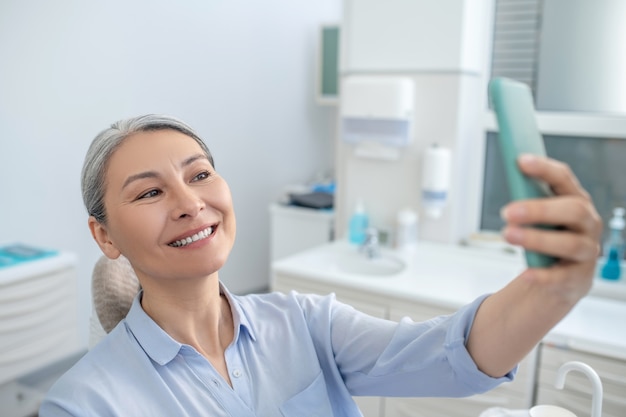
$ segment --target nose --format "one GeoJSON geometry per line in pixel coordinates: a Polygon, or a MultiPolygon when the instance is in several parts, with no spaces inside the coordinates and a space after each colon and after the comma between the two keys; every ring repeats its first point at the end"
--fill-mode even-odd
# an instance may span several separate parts
{"type": "Polygon", "coordinates": [[[172,201],[171,215],[174,220],[187,217],[192,218],[196,216],[204,209],[205,205],[201,197],[196,193],[194,189],[186,184],[182,184],[171,190],[170,191],[170,198],[172,201]]]}

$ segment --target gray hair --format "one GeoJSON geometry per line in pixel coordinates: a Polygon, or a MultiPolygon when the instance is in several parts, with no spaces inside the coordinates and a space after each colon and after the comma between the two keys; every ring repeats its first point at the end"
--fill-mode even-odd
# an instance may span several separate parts
{"type": "Polygon", "coordinates": [[[90,145],[83,164],[81,179],[81,184],[83,200],[88,213],[101,223],[106,224],[106,213],[104,203],[105,185],[105,178],[109,160],[112,155],[125,139],[135,133],[141,132],[171,129],[182,133],[192,138],[199,144],[212,166],[215,167],[212,155],[204,142],[192,128],[182,121],[167,115],[149,114],[133,118],[118,121],[97,135],[90,145]]]}

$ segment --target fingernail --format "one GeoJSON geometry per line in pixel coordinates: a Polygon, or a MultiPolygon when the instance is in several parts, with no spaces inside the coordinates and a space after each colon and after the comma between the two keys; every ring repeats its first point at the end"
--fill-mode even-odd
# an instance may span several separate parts
{"type": "Polygon", "coordinates": [[[521,243],[523,235],[523,231],[519,228],[516,228],[508,227],[504,229],[503,234],[506,240],[509,242],[514,244],[521,243]]]}
{"type": "Polygon", "coordinates": [[[526,208],[522,205],[510,205],[502,208],[500,212],[500,215],[503,220],[514,220],[512,219],[520,220],[524,218],[526,214],[526,208]]]}
{"type": "Polygon", "coordinates": [[[519,158],[519,161],[524,164],[532,164],[536,162],[538,158],[535,155],[526,153],[527,154],[521,154],[519,158]]]}

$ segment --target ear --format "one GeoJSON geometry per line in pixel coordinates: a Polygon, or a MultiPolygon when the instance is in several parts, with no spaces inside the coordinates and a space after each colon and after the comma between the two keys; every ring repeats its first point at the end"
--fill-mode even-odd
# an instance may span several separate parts
{"type": "Polygon", "coordinates": [[[91,232],[92,236],[104,254],[106,256],[110,259],[117,259],[121,254],[112,241],[110,240],[108,231],[105,225],[101,223],[92,216],[90,216],[88,220],[88,225],[91,232]]]}

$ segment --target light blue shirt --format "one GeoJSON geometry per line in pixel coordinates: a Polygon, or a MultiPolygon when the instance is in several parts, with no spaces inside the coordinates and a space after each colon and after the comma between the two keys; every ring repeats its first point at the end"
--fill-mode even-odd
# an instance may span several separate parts
{"type": "Polygon", "coordinates": [[[502,378],[492,378],[479,371],[465,348],[465,341],[482,297],[453,314],[418,323],[405,318],[399,323],[371,317],[337,301],[333,295],[325,296],[274,293],[258,295],[234,296],[222,287],[231,305],[235,327],[234,339],[224,353],[232,385],[232,389],[207,360],[192,347],[175,341],[144,312],[140,303],[141,292],[136,298],[127,317],[106,337],[54,384],[40,408],[40,417],[65,416],[167,416],[301,417],[362,416],[351,396],[465,396],[489,390],[502,382],[511,380],[515,371],[502,378]]]}

